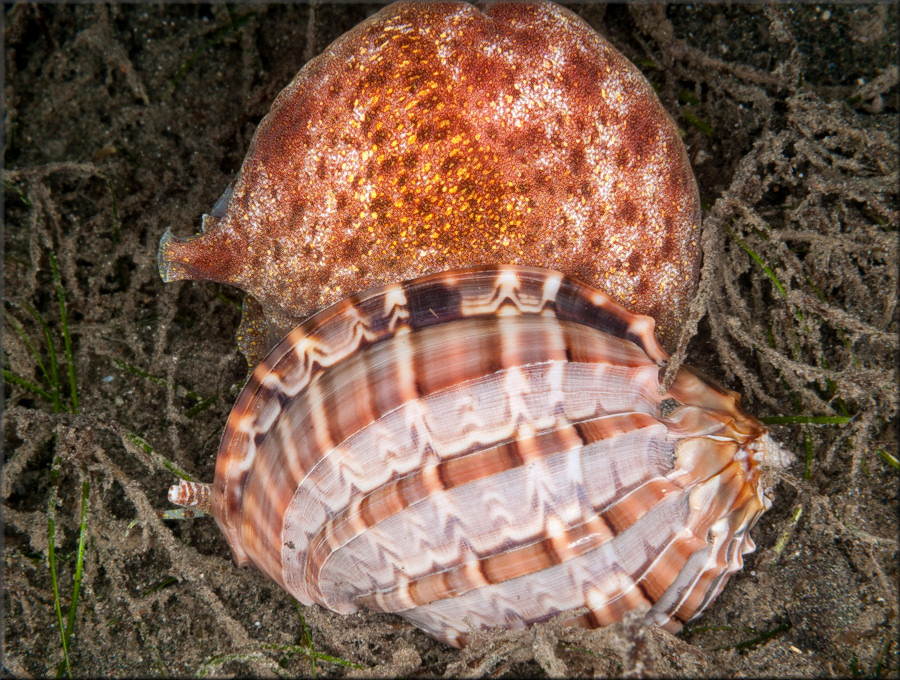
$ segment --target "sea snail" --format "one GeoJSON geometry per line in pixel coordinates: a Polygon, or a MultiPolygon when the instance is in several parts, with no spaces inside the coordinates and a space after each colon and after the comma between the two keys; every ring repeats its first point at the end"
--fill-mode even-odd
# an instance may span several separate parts
{"type": "Polygon", "coordinates": [[[760,422],[741,411],[736,394],[718,389],[688,369],[681,370],[667,393],[659,393],[659,371],[668,357],[655,339],[653,319],[629,312],[603,293],[552,270],[517,266],[484,267],[436,274],[351,295],[292,330],[254,370],[229,417],[219,451],[213,486],[184,481],[170,489],[171,502],[210,508],[239,565],[251,563],[299,600],[346,614],[360,606],[400,614],[435,637],[457,647],[465,644],[468,630],[484,626],[524,627],[571,611],[571,622],[595,628],[619,621],[627,610],[646,609],[648,620],[674,632],[708,605],[754,545],[748,531],[769,505],[769,469],[783,466],[789,459],[760,422]]]}
{"type": "Polygon", "coordinates": [[[737,397],[684,368],[663,395],[658,377],[696,286],[699,259],[697,190],[678,131],[639,72],[578,17],[550,3],[402,4],[389,6],[344,36],[298,74],[261,123],[241,170],[194,238],[179,239],[167,231],[160,242],[159,267],[164,280],[209,279],[239,286],[249,293],[239,342],[254,369],[227,422],[212,486],[186,481],[170,489],[170,501],[211,510],[240,565],[251,563],[301,601],[348,613],[359,606],[400,614],[438,639],[462,647],[470,629],[488,626],[522,627],[560,615],[582,626],[606,626],[635,608],[672,632],[705,608],[754,546],[748,532],[770,503],[771,470],[786,465],[791,457],[770,439],[763,424],[741,411],[737,397]]]}
{"type": "Polygon", "coordinates": [[[697,283],[700,262],[698,190],[678,130],[647,81],[629,61],[574,13],[548,2],[487,4],[398,2],[385,8],[344,35],[298,73],[260,124],[237,178],[204,220],[201,235],[182,239],[167,231],[159,247],[159,267],[163,280],[200,279],[235,285],[248,293],[239,343],[252,366],[293,327],[318,309],[369,287],[478,264],[522,264],[552,268],[606,291],[626,308],[655,317],[662,345],[672,350],[697,283]]]}

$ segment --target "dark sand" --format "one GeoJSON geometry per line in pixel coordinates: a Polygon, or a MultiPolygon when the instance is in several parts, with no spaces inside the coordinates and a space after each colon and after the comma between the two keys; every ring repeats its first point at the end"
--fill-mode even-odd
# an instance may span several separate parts
{"type": "Polygon", "coordinates": [[[316,607],[300,608],[315,652],[359,664],[360,671],[319,657],[311,667],[302,620],[288,596],[252,569],[237,569],[212,519],[163,523],[156,515],[174,478],[156,453],[202,479],[212,478],[216,444],[247,369],[234,344],[241,296],[235,289],[203,283],[162,284],[156,269],[156,244],[167,226],[180,236],[193,233],[239,167],[254,129],[276,95],[305,61],[374,10],[372,5],[271,6],[253,5],[5,6],[4,369],[47,392],[53,391],[16,327],[23,329],[50,374],[47,340],[28,306],[44,317],[60,365],[61,405],[19,383],[5,383],[3,442],[5,673],[52,676],[63,657],[48,563],[48,515],[53,517],[62,618],[67,619],[77,553],[82,492],[87,487],[86,552],[70,660],[73,674],[131,676],[216,674],[529,675],[646,674],[728,676],[898,676],[897,470],[878,452],[897,453],[898,5],[871,5],[792,5],[773,12],[754,5],[646,8],[572,6],[641,67],[684,132],[704,204],[706,279],[695,309],[700,320],[686,350],[686,360],[741,394],[754,415],[853,416],[843,425],[778,425],[773,435],[799,456],[777,487],[775,505],[753,532],[759,548],[705,614],[676,637],[631,622],[591,632],[546,625],[525,633],[484,634],[465,652],[445,648],[393,615],[337,615],[316,607]],[[78,414],[67,413],[69,382],[49,253],[53,248],[65,291],[78,397],[78,414]],[[740,244],[759,255],[785,289],[783,295],[740,244]]]}

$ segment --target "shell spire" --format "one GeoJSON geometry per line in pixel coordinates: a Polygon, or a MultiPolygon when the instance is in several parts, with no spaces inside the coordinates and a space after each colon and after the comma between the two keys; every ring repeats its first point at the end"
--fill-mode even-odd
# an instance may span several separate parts
{"type": "Polygon", "coordinates": [[[184,507],[195,509],[200,512],[207,514],[212,514],[211,503],[211,492],[212,488],[210,484],[181,480],[178,484],[170,487],[168,494],[168,499],[170,503],[184,507]]]}

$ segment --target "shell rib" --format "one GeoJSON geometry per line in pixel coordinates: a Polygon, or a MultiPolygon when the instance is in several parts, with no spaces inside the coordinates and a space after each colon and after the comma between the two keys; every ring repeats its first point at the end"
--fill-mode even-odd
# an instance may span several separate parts
{"type": "Polygon", "coordinates": [[[668,358],[655,339],[653,319],[628,312],[603,293],[550,270],[506,265],[448,272],[371,290],[336,303],[292,331],[255,370],[230,415],[220,448],[211,498],[213,513],[239,564],[252,563],[298,599],[347,614],[360,606],[400,614],[439,639],[462,647],[469,629],[487,626],[524,627],[566,612],[573,623],[593,627],[615,623],[630,609],[646,609],[648,619],[674,632],[709,604],[754,545],[748,531],[768,505],[759,465],[783,465],[786,459],[760,422],[742,412],[736,395],[716,388],[689,370],[681,370],[668,393],[659,393],[659,370],[668,358]]]}

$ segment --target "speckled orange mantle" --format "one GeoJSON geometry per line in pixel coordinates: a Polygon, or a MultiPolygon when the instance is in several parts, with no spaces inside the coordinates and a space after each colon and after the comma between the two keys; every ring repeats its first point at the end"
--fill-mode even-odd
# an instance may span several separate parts
{"type": "MultiPolygon", "coordinates": [[[[699,269],[699,203],[695,182],[678,131],[646,80],[632,64],[576,15],[549,2],[500,3],[481,8],[463,3],[425,4],[402,2],[387,7],[346,34],[299,72],[261,123],[230,193],[204,222],[202,235],[180,240],[167,231],[160,245],[160,272],[165,280],[206,279],[236,285],[258,301],[268,324],[270,344],[312,312],[369,286],[475,264],[527,264],[553,268],[605,290],[631,310],[655,317],[663,346],[672,346],[695,288],[699,269]]],[[[252,305],[239,341],[253,364],[265,351],[246,331],[254,318],[252,305]]]]}

